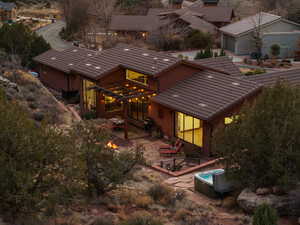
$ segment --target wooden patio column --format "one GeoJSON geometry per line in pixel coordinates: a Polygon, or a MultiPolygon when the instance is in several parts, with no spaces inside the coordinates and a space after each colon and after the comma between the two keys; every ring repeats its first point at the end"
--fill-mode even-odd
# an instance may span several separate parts
{"type": "Polygon", "coordinates": [[[123,109],[124,125],[124,137],[127,141],[128,137],[128,101],[126,100],[124,100],[123,105],[123,109]]]}

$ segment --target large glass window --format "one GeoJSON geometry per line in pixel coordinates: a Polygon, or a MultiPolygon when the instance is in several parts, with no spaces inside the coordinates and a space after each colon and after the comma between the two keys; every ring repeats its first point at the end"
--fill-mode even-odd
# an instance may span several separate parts
{"type": "Polygon", "coordinates": [[[191,116],[184,114],[185,113],[176,112],[175,125],[175,134],[178,138],[182,139],[187,142],[194,144],[200,147],[204,146],[203,145],[203,121],[200,120],[191,116]]]}
{"type": "Polygon", "coordinates": [[[105,111],[107,112],[111,112],[118,111],[122,110],[122,104],[119,100],[118,102],[115,98],[109,96],[105,96],[105,111]]]}
{"type": "Polygon", "coordinates": [[[128,116],[133,119],[143,121],[141,120],[145,120],[148,116],[148,99],[143,97],[143,98],[140,99],[138,98],[131,99],[129,102],[128,112],[128,116]]]}
{"type": "Polygon", "coordinates": [[[83,80],[83,95],[84,105],[87,110],[94,111],[96,110],[96,91],[93,89],[88,89],[94,86],[96,85],[92,82],[87,80],[83,80]]]}
{"type": "Polygon", "coordinates": [[[146,75],[130,70],[126,70],[126,79],[131,81],[136,82],[143,85],[148,85],[148,79],[146,75]]]}

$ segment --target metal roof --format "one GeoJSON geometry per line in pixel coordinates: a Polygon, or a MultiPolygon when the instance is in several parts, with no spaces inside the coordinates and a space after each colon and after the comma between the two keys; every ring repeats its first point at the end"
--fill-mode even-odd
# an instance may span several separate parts
{"type": "Polygon", "coordinates": [[[89,58],[78,63],[71,69],[74,71],[93,79],[98,79],[102,77],[108,73],[118,68],[122,67],[133,70],[149,75],[155,75],[173,66],[181,61],[180,59],[172,56],[166,53],[158,52],[141,48],[138,48],[130,45],[124,44],[118,44],[116,47],[98,52],[98,54],[93,57],[89,58]]]}
{"type": "Polygon", "coordinates": [[[204,70],[196,74],[189,78],[179,82],[174,86],[152,98],[153,101],[170,108],[193,116],[205,120],[210,120],[234,106],[240,103],[250,95],[254,94],[261,89],[261,85],[247,80],[226,75],[217,72],[206,70],[204,70]]]}
{"type": "Polygon", "coordinates": [[[228,56],[224,56],[222,57],[217,57],[204,59],[194,60],[193,62],[197,64],[220,70],[220,71],[224,72],[233,76],[240,76],[242,75],[239,69],[232,61],[228,56]]]}
{"type": "Polygon", "coordinates": [[[229,34],[233,36],[236,36],[249,31],[253,30],[258,25],[262,26],[281,20],[281,17],[276,15],[263,12],[262,12],[252,16],[248,17],[236,22],[220,28],[220,31],[229,34]]]}
{"type": "Polygon", "coordinates": [[[79,63],[83,61],[87,60],[91,57],[95,56],[96,52],[91,50],[86,49],[77,47],[76,48],[75,46],[70,48],[63,51],[50,50],[34,58],[34,61],[51,67],[66,73],[69,73],[72,68],[79,63]]]}
{"type": "Polygon", "coordinates": [[[287,70],[275,72],[268,73],[256,75],[246,76],[245,75],[244,79],[255,82],[261,84],[265,86],[274,86],[278,81],[282,81],[287,83],[291,86],[299,86],[300,84],[300,69],[293,69],[291,70],[287,70]]]}

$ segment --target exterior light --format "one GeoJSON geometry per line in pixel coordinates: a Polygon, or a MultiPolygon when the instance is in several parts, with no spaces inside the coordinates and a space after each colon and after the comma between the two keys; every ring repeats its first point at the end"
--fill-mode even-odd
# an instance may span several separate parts
{"type": "Polygon", "coordinates": [[[126,87],[130,86],[128,85],[130,84],[125,84],[126,87]]]}
{"type": "Polygon", "coordinates": [[[154,93],[153,92],[152,96],[156,96],[158,94],[154,93]]]}
{"type": "Polygon", "coordinates": [[[138,88],[134,86],[133,89],[134,89],[138,88]]]}

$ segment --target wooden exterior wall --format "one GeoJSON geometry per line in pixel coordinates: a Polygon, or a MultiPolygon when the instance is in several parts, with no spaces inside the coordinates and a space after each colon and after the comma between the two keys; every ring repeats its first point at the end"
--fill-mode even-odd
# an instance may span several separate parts
{"type": "Polygon", "coordinates": [[[80,87],[80,80],[78,76],[75,76],[55,69],[44,65],[39,65],[38,70],[40,77],[41,82],[46,86],[60,92],[65,91],[63,92],[68,92],[79,91],[80,87]]]}

